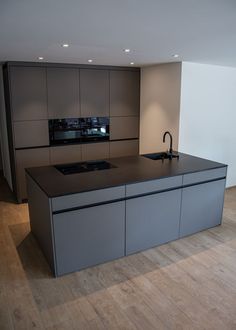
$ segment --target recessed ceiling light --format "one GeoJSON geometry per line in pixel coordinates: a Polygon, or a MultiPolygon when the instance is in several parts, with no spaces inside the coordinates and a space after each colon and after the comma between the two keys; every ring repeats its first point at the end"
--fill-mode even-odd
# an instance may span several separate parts
{"type": "Polygon", "coordinates": [[[172,54],[172,57],[177,58],[180,56],[178,54],[174,54],[173,56],[172,54]]]}
{"type": "Polygon", "coordinates": [[[69,44],[65,44],[67,43],[63,44],[62,43],[62,47],[67,48],[69,47],[69,44]]]}
{"type": "Polygon", "coordinates": [[[134,62],[130,62],[130,65],[134,65],[134,62]]]}
{"type": "Polygon", "coordinates": [[[130,51],[131,50],[127,48],[125,49],[124,50],[125,53],[129,53],[130,51]]]}
{"type": "Polygon", "coordinates": [[[38,56],[38,60],[43,60],[44,58],[40,56],[39,58],[38,56]]]}
{"type": "Polygon", "coordinates": [[[88,62],[91,63],[94,61],[91,59],[89,59],[88,62]]]}

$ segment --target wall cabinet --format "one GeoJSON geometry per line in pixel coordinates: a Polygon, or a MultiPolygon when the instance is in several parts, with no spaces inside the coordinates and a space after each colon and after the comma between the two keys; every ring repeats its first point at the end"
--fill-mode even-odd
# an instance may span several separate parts
{"type": "Polygon", "coordinates": [[[35,121],[26,121],[14,122],[13,126],[14,132],[15,149],[16,148],[24,148],[40,146],[47,146],[50,144],[49,143],[48,120],[37,120],[35,121]]]}
{"type": "Polygon", "coordinates": [[[181,189],[175,190],[132,199],[126,201],[126,254],[130,254],[156,246],[178,238],[179,232],[180,213],[181,195],[181,189]]]}
{"type": "Polygon", "coordinates": [[[94,160],[105,159],[109,158],[109,142],[103,142],[101,143],[94,143],[81,145],[82,153],[82,159],[83,161],[90,160],[94,160]]]}
{"type": "Polygon", "coordinates": [[[98,117],[109,116],[109,70],[84,69],[80,69],[80,83],[81,105],[81,117],[98,117]]]}
{"type": "Polygon", "coordinates": [[[115,203],[106,204],[95,207],[86,208],[74,211],[57,214],[53,216],[55,247],[57,270],[57,275],[59,275],[81,269],[117,258],[124,256],[125,244],[124,240],[125,226],[125,202],[113,202],[115,203]]]}
{"type": "Polygon", "coordinates": [[[139,117],[111,117],[110,120],[110,139],[113,140],[119,139],[138,138],[139,136],[139,117]]]}
{"type": "MultiPolygon", "coordinates": [[[[225,179],[211,182],[192,186],[185,188],[183,188],[182,201],[181,217],[180,226],[180,237],[186,236],[217,225],[221,224],[223,205],[224,199],[225,183],[225,179]]],[[[208,171],[210,176],[210,171],[208,171]]]]}
{"type": "Polygon", "coordinates": [[[139,112],[140,88],[140,77],[139,72],[123,71],[119,71],[112,70],[110,73],[110,116],[139,116],[139,112]]]}
{"type": "Polygon", "coordinates": [[[75,118],[80,117],[79,94],[79,70],[72,68],[47,68],[47,79],[48,101],[48,114],[50,119],[71,118],[75,118]]]}
{"type": "Polygon", "coordinates": [[[21,201],[27,198],[25,168],[37,166],[44,166],[49,165],[50,161],[49,160],[49,148],[37,148],[35,149],[29,149],[17,150],[15,151],[16,163],[17,188],[18,201],[22,202],[21,201]]]}
{"type": "Polygon", "coordinates": [[[48,118],[47,107],[47,99],[46,76],[46,68],[32,67],[26,67],[12,66],[10,69],[10,80],[12,112],[13,121],[46,119],[48,118]]]}
{"type": "Polygon", "coordinates": [[[123,141],[111,141],[110,144],[110,157],[117,157],[130,156],[134,156],[139,154],[139,140],[125,140],[123,141]]]}
{"type": "Polygon", "coordinates": [[[81,153],[81,146],[79,145],[66,145],[68,146],[64,146],[50,147],[50,161],[51,165],[67,163],[79,162],[82,160],[81,153]]]}

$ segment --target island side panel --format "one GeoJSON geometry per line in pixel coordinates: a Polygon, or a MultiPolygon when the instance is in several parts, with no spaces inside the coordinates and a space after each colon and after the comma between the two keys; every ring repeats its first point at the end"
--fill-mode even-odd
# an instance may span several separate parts
{"type": "Polygon", "coordinates": [[[28,193],[28,203],[30,222],[31,231],[36,239],[44,254],[52,270],[56,275],[56,267],[54,251],[54,247],[53,232],[52,223],[51,202],[50,198],[46,195],[30,176],[26,174],[27,187],[28,193]]]}

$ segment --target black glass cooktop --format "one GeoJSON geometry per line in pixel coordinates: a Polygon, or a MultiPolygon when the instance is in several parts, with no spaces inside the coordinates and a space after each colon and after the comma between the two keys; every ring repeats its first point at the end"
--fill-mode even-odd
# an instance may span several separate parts
{"type": "Polygon", "coordinates": [[[63,174],[65,175],[72,174],[88,172],[93,171],[104,170],[113,168],[117,167],[106,161],[88,161],[86,162],[74,163],[70,164],[56,165],[54,167],[63,174]]]}

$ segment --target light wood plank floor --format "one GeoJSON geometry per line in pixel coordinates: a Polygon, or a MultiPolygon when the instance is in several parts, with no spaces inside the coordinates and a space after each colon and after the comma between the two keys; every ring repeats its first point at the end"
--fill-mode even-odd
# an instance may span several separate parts
{"type": "Polygon", "coordinates": [[[13,202],[12,196],[2,178],[0,178],[0,329],[138,329],[142,330],[151,329],[236,329],[236,188],[227,189],[225,203],[223,225],[197,234],[153,249],[102,265],[56,279],[52,277],[50,270],[36,242],[30,233],[27,204],[18,205],[13,202]]]}

